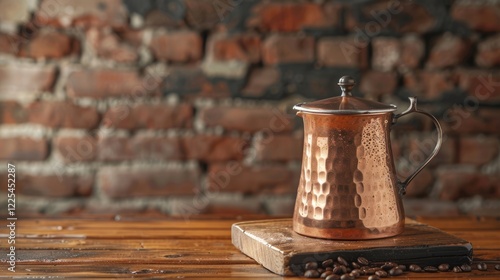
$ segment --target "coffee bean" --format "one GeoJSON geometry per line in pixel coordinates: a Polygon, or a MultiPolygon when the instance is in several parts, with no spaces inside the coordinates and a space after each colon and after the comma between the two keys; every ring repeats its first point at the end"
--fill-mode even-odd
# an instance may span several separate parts
{"type": "Polygon", "coordinates": [[[309,262],[305,264],[305,270],[314,270],[318,268],[318,266],[317,262],[309,262]]]}
{"type": "Polygon", "coordinates": [[[319,274],[320,273],[321,274],[322,273],[326,270],[322,268],[318,268],[317,270],[319,274]]]}
{"type": "Polygon", "coordinates": [[[337,266],[333,268],[333,272],[334,274],[341,275],[347,273],[347,270],[345,266],[341,265],[337,266]]]}
{"type": "Polygon", "coordinates": [[[432,266],[427,266],[422,269],[426,272],[437,272],[438,270],[436,267],[432,266]]]}
{"type": "Polygon", "coordinates": [[[462,264],[460,267],[463,272],[468,272],[472,271],[472,267],[468,264],[462,264]]]}
{"type": "Polygon", "coordinates": [[[324,279],[327,280],[340,280],[340,276],[335,274],[333,274],[328,276],[324,279]]]}
{"type": "Polygon", "coordinates": [[[500,264],[497,264],[493,267],[497,270],[500,270],[500,264]]]}
{"type": "Polygon", "coordinates": [[[454,268],[453,266],[453,272],[458,273],[462,272],[462,270],[459,266],[455,266],[454,268]]]}
{"type": "Polygon", "coordinates": [[[378,271],[378,268],[368,268],[363,270],[364,274],[368,275],[372,275],[375,274],[376,271],[378,271]]]}
{"type": "Polygon", "coordinates": [[[385,264],[381,266],[382,269],[387,271],[399,265],[393,262],[386,262],[385,264]]]}
{"type": "Polygon", "coordinates": [[[333,272],[331,271],[326,271],[322,273],[320,277],[321,278],[326,278],[328,276],[333,274],[333,272]]]}
{"type": "Polygon", "coordinates": [[[487,271],[487,264],[483,262],[477,264],[477,269],[481,271],[487,271]]]}
{"type": "Polygon", "coordinates": [[[359,269],[361,266],[356,262],[352,262],[351,265],[352,268],[355,269],[359,269]]]}
{"type": "Polygon", "coordinates": [[[347,274],[343,274],[340,278],[340,280],[353,280],[356,278],[352,276],[353,275],[347,274]]]}
{"type": "Polygon", "coordinates": [[[441,264],[438,266],[438,270],[442,272],[450,271],[449,270],[450,268],[449,264],[441,264]]]}
{"type": "Polygon", "coordinates": [[[419,266],[415,264],[413,264],[409,266],[409,270],[413,272],[421,272],[422,270],[423,269],[419,266]]]}
{"type": "Polygon", "coordinates": [[[306,271],[305,270],[304,277],[309,278],[317,278],[321,275],[315,270],[311,269],[306,271]]]}
{"type": "Polygon", "coordinates": [[[334,269],[331,267],[327,267],[326,266],[325,271],[331,271],[334,269]]]}
{"type": "Polygon", "coordinates": [[[357,260],[358,263],[365,266],[369,265],[369,261],[366,258],[362,257],[358,257],[357,260]]]}
{"type": "Polygon", "coordinates": [[[339,256],[337,259],[338,262],[342,265],[347,266],[345,267],[349,266],[349,264],[343,257],[339,256]]]}
{"type": "Polygon", "coordinates": [[[329,267],[333,267],[334,261],[332,259],[328,259],[322,262],[322,267],[325,268],[329,267]]]}
{"type": "Polygon", "coordinates": [[[406,265],[398,265],[398,269],[399,268],[404,271],[408,270],[407,269],[406,265]]]}
{"type": "Polygon", "coordinates": [[[386,271],[382,270],[379,270],[375,272],[375,275],[379,276],[380,278],[384,278],[388,276],[388,273],[386,271]]]}
{"type": "Polygon", "coordinates": [[[393,268],[389,270],[389,274],[392,276],[398,276],[402,274],[403,274],[403,270],[401,270],[401,269],[397,267],[393,267],[393,268]]]}
{"type": "Polygon", "coordinates": [[[361,275],[361,270],[359,269],[353,269],[350,274],[355,277],[357,278],[358,277],[361,275]]]}
{"type": "Polygon", "coordinates": [[[368,277],[368,280],[380,280],[379,276],[375,275],[372,275],[368,277]]]}

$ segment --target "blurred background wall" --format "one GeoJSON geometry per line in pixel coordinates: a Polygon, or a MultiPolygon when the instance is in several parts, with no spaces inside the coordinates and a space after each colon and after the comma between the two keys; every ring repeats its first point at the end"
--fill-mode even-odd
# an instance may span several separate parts
{"type": "MultiPolygon", "coordinates": [[[[16,164],[18,207],[25,214],[154,212],[188,216],[201,213],[263,213],[291,216],[299,176],[302,153],[302,123],[290,108],[297,103],[339,95],[338,77],[351,74],[357,81],[356,94],[375,100],[396,104],[401,112],[408,106],[407,96],[418,96],[420,107],[436,115],[447,133],[439,156],[409,186],[405,204],[408,214],[454,215],[459,213],[496,214],[500,211],[500,164],[499,147],[500,123],[500,1],[396,1],[149,0],[145,1],[121,0],[0,0],[0,182],[6,186],[6,163],[16,164]]],[[[408,175],[432,149],[436,138],[430,121],[424,118],[406,117],[393,131],[393,150],[401,176],[408,175]]]]}

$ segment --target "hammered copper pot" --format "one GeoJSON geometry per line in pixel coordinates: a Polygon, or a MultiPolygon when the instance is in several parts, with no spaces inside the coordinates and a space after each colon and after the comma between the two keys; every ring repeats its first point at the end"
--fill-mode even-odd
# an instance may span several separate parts
{"type": "Polygon", "coordinates": [[[383,238],[397,235],[403,231],[405,218],[402,198],[408,184],[438,152],[442,141],[442,132],[438,120],[428,113],[418,110],[416,98],[410,98],[410,107],[401,114],[393,114],[397,106],[385,104],[351,96],[351,90],[355,82],[351,77],[343,76],[338,83],[342,90],[342,95],[314,102],[297,104],[293,107],[304,120],[304,141],[302,167],[293,220],[293,229],[300,234],[317,238],[357,240],[383,238]],[[436,146],[428,158],[405,181],[398,181],[392,154],[390,135],[391,126],[401,117],[410,113],[418,113],[430,117],[436,125],[438,136],[436,146]]]}

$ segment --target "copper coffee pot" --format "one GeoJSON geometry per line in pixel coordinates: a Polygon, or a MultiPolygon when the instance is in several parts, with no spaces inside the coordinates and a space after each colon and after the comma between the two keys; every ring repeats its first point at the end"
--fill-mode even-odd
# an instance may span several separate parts
{"type": "Polygon", "coordinates": [[[355,83],[352,77],[345,76],[340,79],[338,84],[342,90],[343,95],[313,102],[296,104],[293,108],[298,111],[297,115],[302,117],[304,122],[304,139],[302,167],[293,220],[293,229],[300,234],[313,237],[331,239],[349,239],[353,240],[382,238],[397,235],[403,231],[405,218],[402,198],[409,183],[429,162],[439,151],[442,141],[442,131],[439,123],[435,117],[428,113],[418,110],[416,98],[410,97],[410,108],[399,114],[394,114],[396,106],[390,105],[351,96],[351,91],[355,83]],[[432,119],[437,129],[438,137],[435,148],[428,158],[404,182],[397,179],[391,148],[390,133],[391,126],[401,117],[411,113],[424,114],[432,119]]]}

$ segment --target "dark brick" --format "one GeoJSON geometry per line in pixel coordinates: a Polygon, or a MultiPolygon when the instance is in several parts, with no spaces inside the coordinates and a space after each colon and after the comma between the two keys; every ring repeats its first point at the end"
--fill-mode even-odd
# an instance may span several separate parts
{"type": "Polygon", "coordinates": [[[264,64],[270,65],[284,63],[312,63],[314,60],[314,56],[315,42],[313,37],[302,37],[294,35],[285,35],[273,34],[264,41],[262,52],[264,64]]]}
{"type": "Polygon", "coordinates": [[[134,107],[122,106],[116,106],[109,109],[105,114],[103,119],[103,123],[105,126],[124,129],[141,129],[145,128],[152,129],[190,128],[193,115],[193,108],[187,104],[182,104],[175,106],[166,105],[162,104],[154,105],[141,104],[134,107]]]}
{"type": "MultiPolygon", "coordinates": [[[[409,161],[409,166],[407,171],[411,171],[414,170],[430,155],[434,148],[436,142],[434,134],[424,134],[420,137],[410,137],[408,145],[408,155],[402,156],[409,161]]],[[[447,141],[444,141],[438,153],[432,160],[429,164],[429,166],[437,166],[445,164],[450,164],[456,162],[457,154],[457,143],[456,139],[445,135],[447,141]]],[[[409,174],[408,172],[405,174],[409,174]]]]}
{"type": "Polygon", "coordinates": [[[497,128],[500,127],[500,120],[498,117],[498,109],[490,108],[485,108],[473,109],[474,107],[466,106],[462,104],[456,104],[449,108],[443,115],[441,123],[443,130],[447,133],[473,134],[482,133],[500,135],[500,130],[497,128]]]}
{"type": "Polygon", "coordinates": [[[48,154],[48,148],[47,141],[43,139],[37,139],[25,137],[14,137],[10,138],[0,138],[0,159],[5,160],[35,161],[39,160],[43,160],[47,158],[48,154]]]}
{"type": "MultiPolygon", "coordinates": [[[[300,72],[295,75],[294,79],[299,81],[296,85],[294,80],[286,89],[291,93],[296,93],[293,91],[293,86],[297,86],[296,92],[306,97],[310,97],[316,99],[322,99],[340,95],[341,93],[340,89],[337,84],[340,77],[347,75],[353,77],[356,81],[360,82],[360,73],[357,69],[351,68],[324,68],[320,69],[313,69],[300,73],[300,72]]],[[[354,87],[353,91],[353,95],[359,95],[359,87],[354,87]]],[[[287,73],[282,74],[286,75],[287,73]]]]}
{"type": "Polygon", "coordinates": [[[500,25],[497,24],[500,22],[500,6],[496,1],[478,0],[474,1],[458,0],[453,3],[451,10],[451,15],[454,20],[465,23],[471,29],[482,32],[500,32],[500,25]]]}
{"type": "Polygon", "coordinates": [[[193,136],[188,136],[182,139],[183,150],[185,151],[187,159],[191,159],[200,160],[206,162],[237,160],[242,160],[246,151],[248,143],[247,141],[241,138],[229,136],[201,135],[195,135],[193,136]]]}
{"type": "Polygon", "coordinates": [[[470,49],[471,48],[470,43],[466,40],[452,34],[446,33],[438,38],[431,48],[428,60],[426,66],[429,68],[443,68],[447,67],[456,66],[464,62],[469,55],[470,49]]]}
{"type": "Polygon", "coordinates": [[[475,61],[478,66],[485,67],[491,67],[500,65],[500,35],[496,35],[488,38],[477,45],[477,53],[475,57],[475,61]]]}
{"type": "Polygon", "coordinates": [[[201,36],[197,32],[184,30],[185,31],[176,31],[155,35],[151,41],[150,47],[155,57],[160,61],[183,62],[199,61],[202,56],[202,46],[203,44],[201,36]]]}
{"type": "Polygon", "coordinates": [[[95,128],[99,124],[100,116],[96,109],[92,107],[82,107],[66,101],[38,101],[30,104],[28,109],[29,111],[29,122],[39,124],[50,127],[61,128],[81,128],[90,129],[95,128]]]}
{"type": "Polygon", "coordinates": [[[460,69],[457,73],[459,87],[465,91],[470,96],[468,100],[464,100],[466,106],[475,107],[480,103],[496,103],[500,101],[500,72],[498,71],[460,69]]]}
{"type": "Polygon", "coordinates": [[[317,47],[318,64],[323,66],[332,67],[345,67],[365,69],[368,67],[368,45],[358,41],[350,35],[349,37],[326,37],[319,39],[317,47]]]}
{"type": "Polygon", "coordinates": [[[8,34],[0,33],[0,53],[15,55],[18,54],[20,41],[18,37],[14,36],[8,34]]]}
{"type": "Polygon", "coordinates": [[[443,93],[453,90],[455,87],[455,80],[451,72],[447,71],[438,71],[420,70],[422,71],[409,72],[404,75],[404,84],[405,88],[409,90],[411,94],[420,98],[424,100],[438,100],[442,97],[443,93]]]}
{"type": "Polygon", "coordinates": [[[197,66],[173,66],[168,68],[169,72],[164,81],[164,94],[194,94],[204,92],[211,92],[211,83],[201,69],[197,66]]]}
{"type": "Polygon", "coordinates": [[[456,200],[465,197],[480,196],[490,198],[500,198],[500,181],[498,177],[499,176],[482,174],[475,170],[470,169],[456,168],[456,165],[454,169],[453,167],[439,169],[437,174],[438,176],[439,198],[445,200],[456,200]]]}
{"type": "MultiPolygon", "coordinates": [[[[20,194],[34,197],[63,198],[89,196],[91,195],[94,181],[93,175],[39,175],[20,173],[16,175],[16,194],[20,194]]],[[[5,183],[7,180],[5,174],[1,174],[0,177],[5,176],[5,183]]]]}
{"type": "Polygon", "coordinates": [[[396,88],[397,87],[398,77],[396,73],[392,72],[368,71],[362,75],[360,90],[367,96],[375,97],[379,97],[385,95],[392,95],[396,88]]]}
{"type": "Polygon", "coordinates": [[[261,42],[260,35],[253,33],[242,33],[236,34],[218,33],[211,36],[208,43],[208,51],[210,52],[208,55],[219,61],[229,61],[234,60],[252,63],[259,63],[261,56],[261,42]]]}
{"type": "MultiPolygon", "coordinates": [[[[407,187],[406,197],[427,197],[434,184],[435,180],[433,175],[429,168],[424,168],[410,183],[407,187]]],[[[411,174],[403,174],[405,175],[399,174],[405,177],[411,174]]]]}
{"type": "Polygon", "coordinates": [[[188,25],[196,29],[202,29],[200,30],[210,29],[214,28],[216,25],[222,22],[227,14],[231,9],[235,5],[230,5],[229,0],[214,1],[210,0],[184,0],[186,7],[186,21],[188,25]]]}
{"type": "Polygon", "coordinates": [[[459,138],[459,143],[458,162],[462,164],[482,165],[490,162],[498,156],[500,143],[498,137],[492,136],[469,136],[465,137],[459,138]]]}
{"type": "Polygon", "coordinates": [[[183,157],[179,139],[175,138],[165,137],[141,136],[136,136],[132,138],[124,137],[108,137],[100,138],[98,142],[98,156],[100,160],[107,161],[118,161],[141,160],[181,160],[183,157]]]}
{"type": "Polygon", "coordinates": [[[372,57],[372,65],[373,69],[381,71],[391,71],[396,69],[400,61],[401,53],[401,43],[398,38],[384,37],[375,37],[372,42],[372,48],[373,52],[372,57]]]}
{"type": "Polygon", "coordinates": [[[419,67],[422,60],[425,54],[425,44],[421,37],[414,35],[405,35],[401,40],[401,53],[399,62],[400,66],[403,70],[408,69],[414,69],[419,67]]]}
{"type": "Polygon", "coordinates": [[[18,124],[26,122],[28,119],[28,111],[20,104],[16,102],[12,101],[3,101],[1,102],[0,103],[0,123],[5,124],[18,124]]]}
{"type": "Polygon", "coordinates": [[[201,110],[200,117],[204,124],[209,127],[220,126],[229,131],[233,130],[249,132],[255,132],[263,130],[267,131],[276,132],[290,131],[293,128],[290,116],[284,114],[276,108],[272,109],[264,108],[246,108],[224,107],[213,107],[211,108],[206,108],[201,110]]]}
{"type": "Polygon", "coordinates": [[[248,98],[267,98],[274,99],[282,97],[284,92],[283,85],[281,82],[281,74],[278,68],[271,67],[267,67],[263,68],[258,68],[251,71],[246,85],[241,91],[241,96],[248,98]]]}
{"type": "Polygon", "coordinates": [[[104,30],[96,28],[91,28],[86,32],[87,40],[89,44],[100,58],[112,60],[125,63],[128,62],[136,62],[139,56],[136,49],[133,47],[121,41],[120,37],[116,34],[112,33],[108,30],[108,33],[104,30]]]}
{"type": "Polygon", "coordinates": [[[78,54],[80,50],[80,46],[79,42],[75,39],[67,35],[60,32],[48,31],[42,31],[37,34],[31,39],[24,44],[23,44],[19,53],[20,56],[34,58],[38,59],[45,58],[61,58],[70,55],[74,54],[78,54]]]}
{"type": "Polygon", "coordinates": [[[52,91],[56,76],[56,71],[54,66],[24,65],[11,65],[0,65],[0,95],[10,99],[10,97],[14,98],[20,95],[44,92],[45,91],[52,91]]]}
{"type": "Polygon", "coordinates": [[[254,15],[247,21],[247,26],[259,29],[263,31],[292,32],[313,28],[318,29],[334,28],[338,27],[340,20],[341,5],[337,3],[330,3],[323,5],[316,3],[294,3],[264,2],[254,7],[254,15]]]}
{"type": "Polygon", "coordinates": [[[103,191],[105,195],[111,198],[133,198],[142,197],[180,195],[191,195],[197,192],[199,181],[199,170],[194,168],[183,168],[147,167],[140,168],[138,167],[104,167],[99,170],[97,177],[97,185],[103,191]]]}
{"type": "Polygon", "coordinates": [[[69,96],[74,97],[89,97],[98,99],[102,98],[126,96],[133,97],[142,97],[152,95],[156,90],[161,82],[160,78],[147,75],[141,78],[137,72],[133,70],[92,69],[86,70],[75,70],[69,75],[66,87],[69,96]]]}
{"type": "Polygon", "coordinates": [[[254,167],[244,166],[237,162],[224,163],[209,165],[208,178],[208,189],[213,192],[232,192],[248,194],[291,194],[296,192],[300,171],[289,169],[282,165],[270,165],[254,167]]]}
{"type": "Polygon", "coordinates": [[[71,0],[60,1],[46,0],[42,0],[38,9],[35,15],[35,21],[37,25],[51,25],[60,27],[75,26],[85,27],[94,26],[111,26],[117,28],[126,26],[127,22],[127,10],[123,5],[121,0],[107,0],[104,2],[100,0],[89,0],[85,1],[71,0]]]}
{"type": "Polygon", "coordinates": [[[269,136],[260,137],[256,140],[254,144],[255,154],[255,159],[258,161],[298,161],[302,159],[303,141],[303,137],[299,137],[295,135],[267,135],[269,136]]]}
{"type": "Polygon", "coordinates": [[[59,136],[53,139],[53,144],[54,150],[57,151],[58,155],[63,161],[67,163],[76,162],[84,162],[95,161],[97,154],[97,146],[96,139],[91,136],[59,136]]]}

